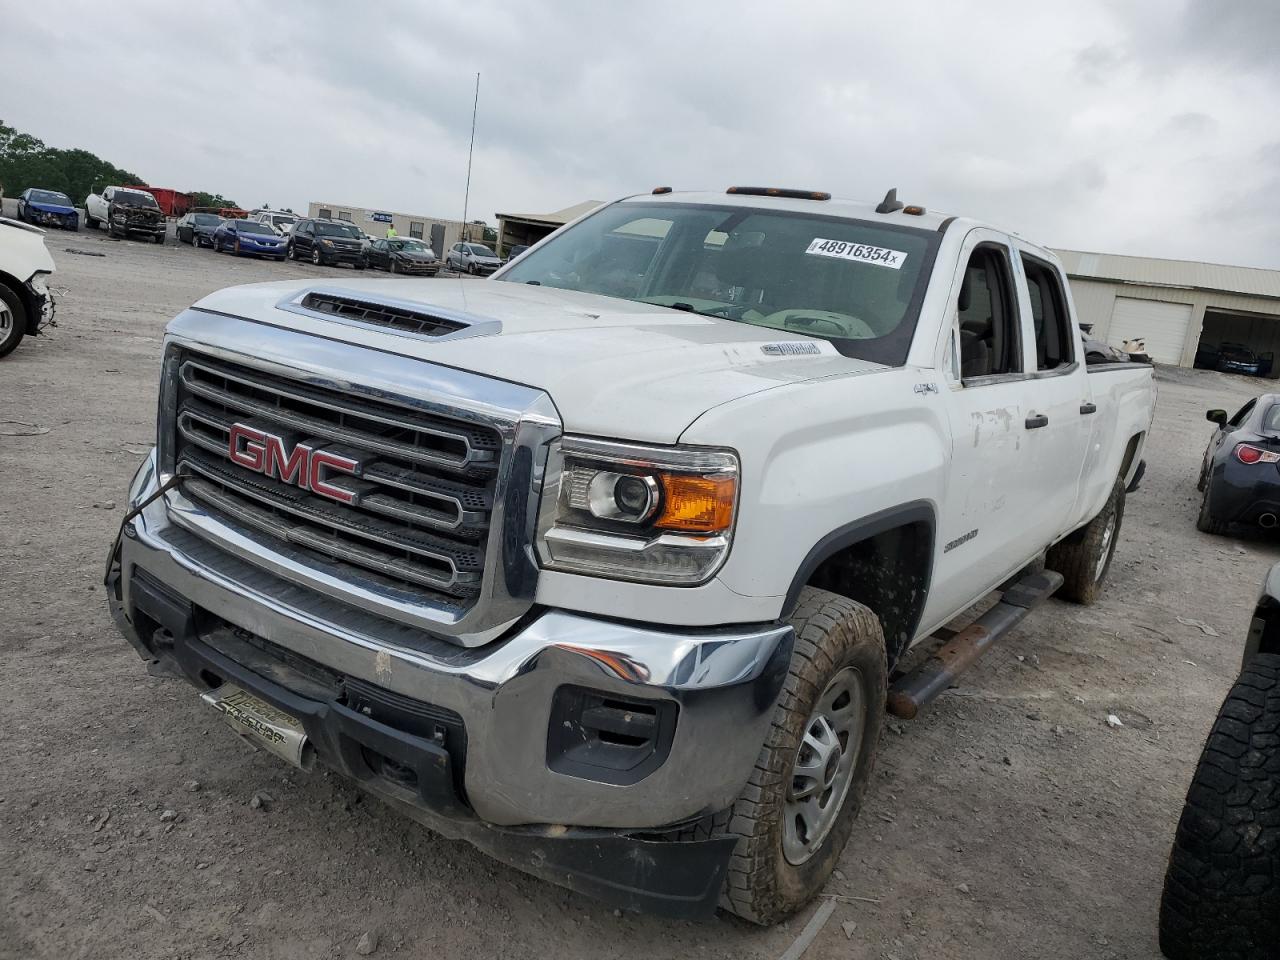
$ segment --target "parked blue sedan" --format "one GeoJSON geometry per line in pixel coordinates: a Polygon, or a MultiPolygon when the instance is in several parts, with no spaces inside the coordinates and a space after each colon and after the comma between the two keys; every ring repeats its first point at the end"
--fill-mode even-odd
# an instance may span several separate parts
{"type": "Polygon", "coordinates": [[[17,202],[17,215],[19,220],[38,226],[55,226],[74,231],[79,230],[79,214],[67,195],[60,192],[34,188],[28,188],[19,195],[17,202]]]}
{"type": "Polygon", "coordinates": [[[246,254],[276,258],[283,261],[287,254],[286,238],[278,234],[270,224],[243,219],[231,219],[225,221],[217,227],[213,234],[213,248],[215,252],[223,252],[229,250],[237,255],[246,254]]]}

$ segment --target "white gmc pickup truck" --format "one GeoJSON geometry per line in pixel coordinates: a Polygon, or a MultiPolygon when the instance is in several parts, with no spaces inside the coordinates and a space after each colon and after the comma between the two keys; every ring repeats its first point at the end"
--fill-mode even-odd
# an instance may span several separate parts
{"type": "Polygon", "coordinates": [[[910,718],[983,650],[1051,593],[1085,604],[1097,597],[1118,538],[1126,491],[1137,486],[1155,398],[1151,366],[1120,361],[1087,366],[1063,269],[1050,251],[983,224],[885,200],[872,206],[802,191],[734,187],[724,194],[658,191],[603,206],[537,245],[488,279],[297,281],[238,286],[207,296],[170,323],[163,360],[157,447],[138,472],[106,575],[112,616],[154,672],[186,677],[241,735],[303,769],[328,764],[416,819],[529,872],[630,908],[701,917],[719,906],[762,924],[785,918],[821,889],[850,835],[870,777],[886,710],[910,718]],[[959,633],[946,624],[996,589],[1000,600],[959,633]]]}

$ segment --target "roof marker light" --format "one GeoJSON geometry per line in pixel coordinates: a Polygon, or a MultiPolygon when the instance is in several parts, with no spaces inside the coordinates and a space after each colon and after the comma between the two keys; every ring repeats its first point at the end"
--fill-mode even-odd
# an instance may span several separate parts
{"type": "Polygon", "coordinates": [[[669,186],[661,186],[653,188],[652,192],[653,195],[660,195],[672,193],[672,188],[669,186]]]}
{"type": "Polygon", "coordinates": [[[731,186],[725,193],[732,194],[754,196],[767,196],[791,199],[805,199],[821,201],[831,200],[831,194],[826,192],[767,187],[753,187],[731,186]]]}

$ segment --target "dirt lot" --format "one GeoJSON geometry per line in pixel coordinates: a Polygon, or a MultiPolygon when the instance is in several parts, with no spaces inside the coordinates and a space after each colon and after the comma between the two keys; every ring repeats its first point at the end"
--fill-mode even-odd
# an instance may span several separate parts
{"type": "MultiPolygon", "coordinates": [[[[0,757],[0,956],[28,958],[349,957],[366,931],[378,939],[377,956],[624,958],[706,957],[777,958],[795,941],[813,908],[786,926],[763,931],[725,917],[700,925],[623,915],[498,865],[462,844],[441,840],[332,776],[295,774],[268,756],[250,753],[182,683],[151,679],[109,621],[100,579],[130,476],[152,439],[162,327],[175,312],[210,290],[255,279],[333,275],[328,268],[242,261],[170,243],[163,247],[53,232],[59,327],[0,362],[0,757]]],[[[1177,371],[1161,375],[1159,409],[1143,489],[1129,499],[1121,543],[1105,600],[1088,610],[1052,600],[914,724],[890,724],[867,808],[828,892],[869,900],[840,901],[805,958],[1152,958],[1162,872],[1180,804],[1204,735],[1234,674],[1257,584],[1280,551],[1270,540],[1209,537],[1195,532],[1195,473],[1207,434],[1206,406],[1236,407],[1257,388],[1247,379],[1177,371]],[[1177,620],[1203,620],[1219,637],[1177,620]]]]}

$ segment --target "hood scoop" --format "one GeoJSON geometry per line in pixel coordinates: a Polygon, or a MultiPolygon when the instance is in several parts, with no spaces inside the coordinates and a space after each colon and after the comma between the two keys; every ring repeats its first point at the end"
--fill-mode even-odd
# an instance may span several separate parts
{"type": "Polygon", "coordinates": [[[311,288],[276,305],[281,309],[356,326],[377,328],[385,332],[434,341],[449,340],[482,335],[495,335],[501,331],[501,322],[437,308],[424,309],[422,304],[388,298],[370,296],[363,292],[311,288]]]}

